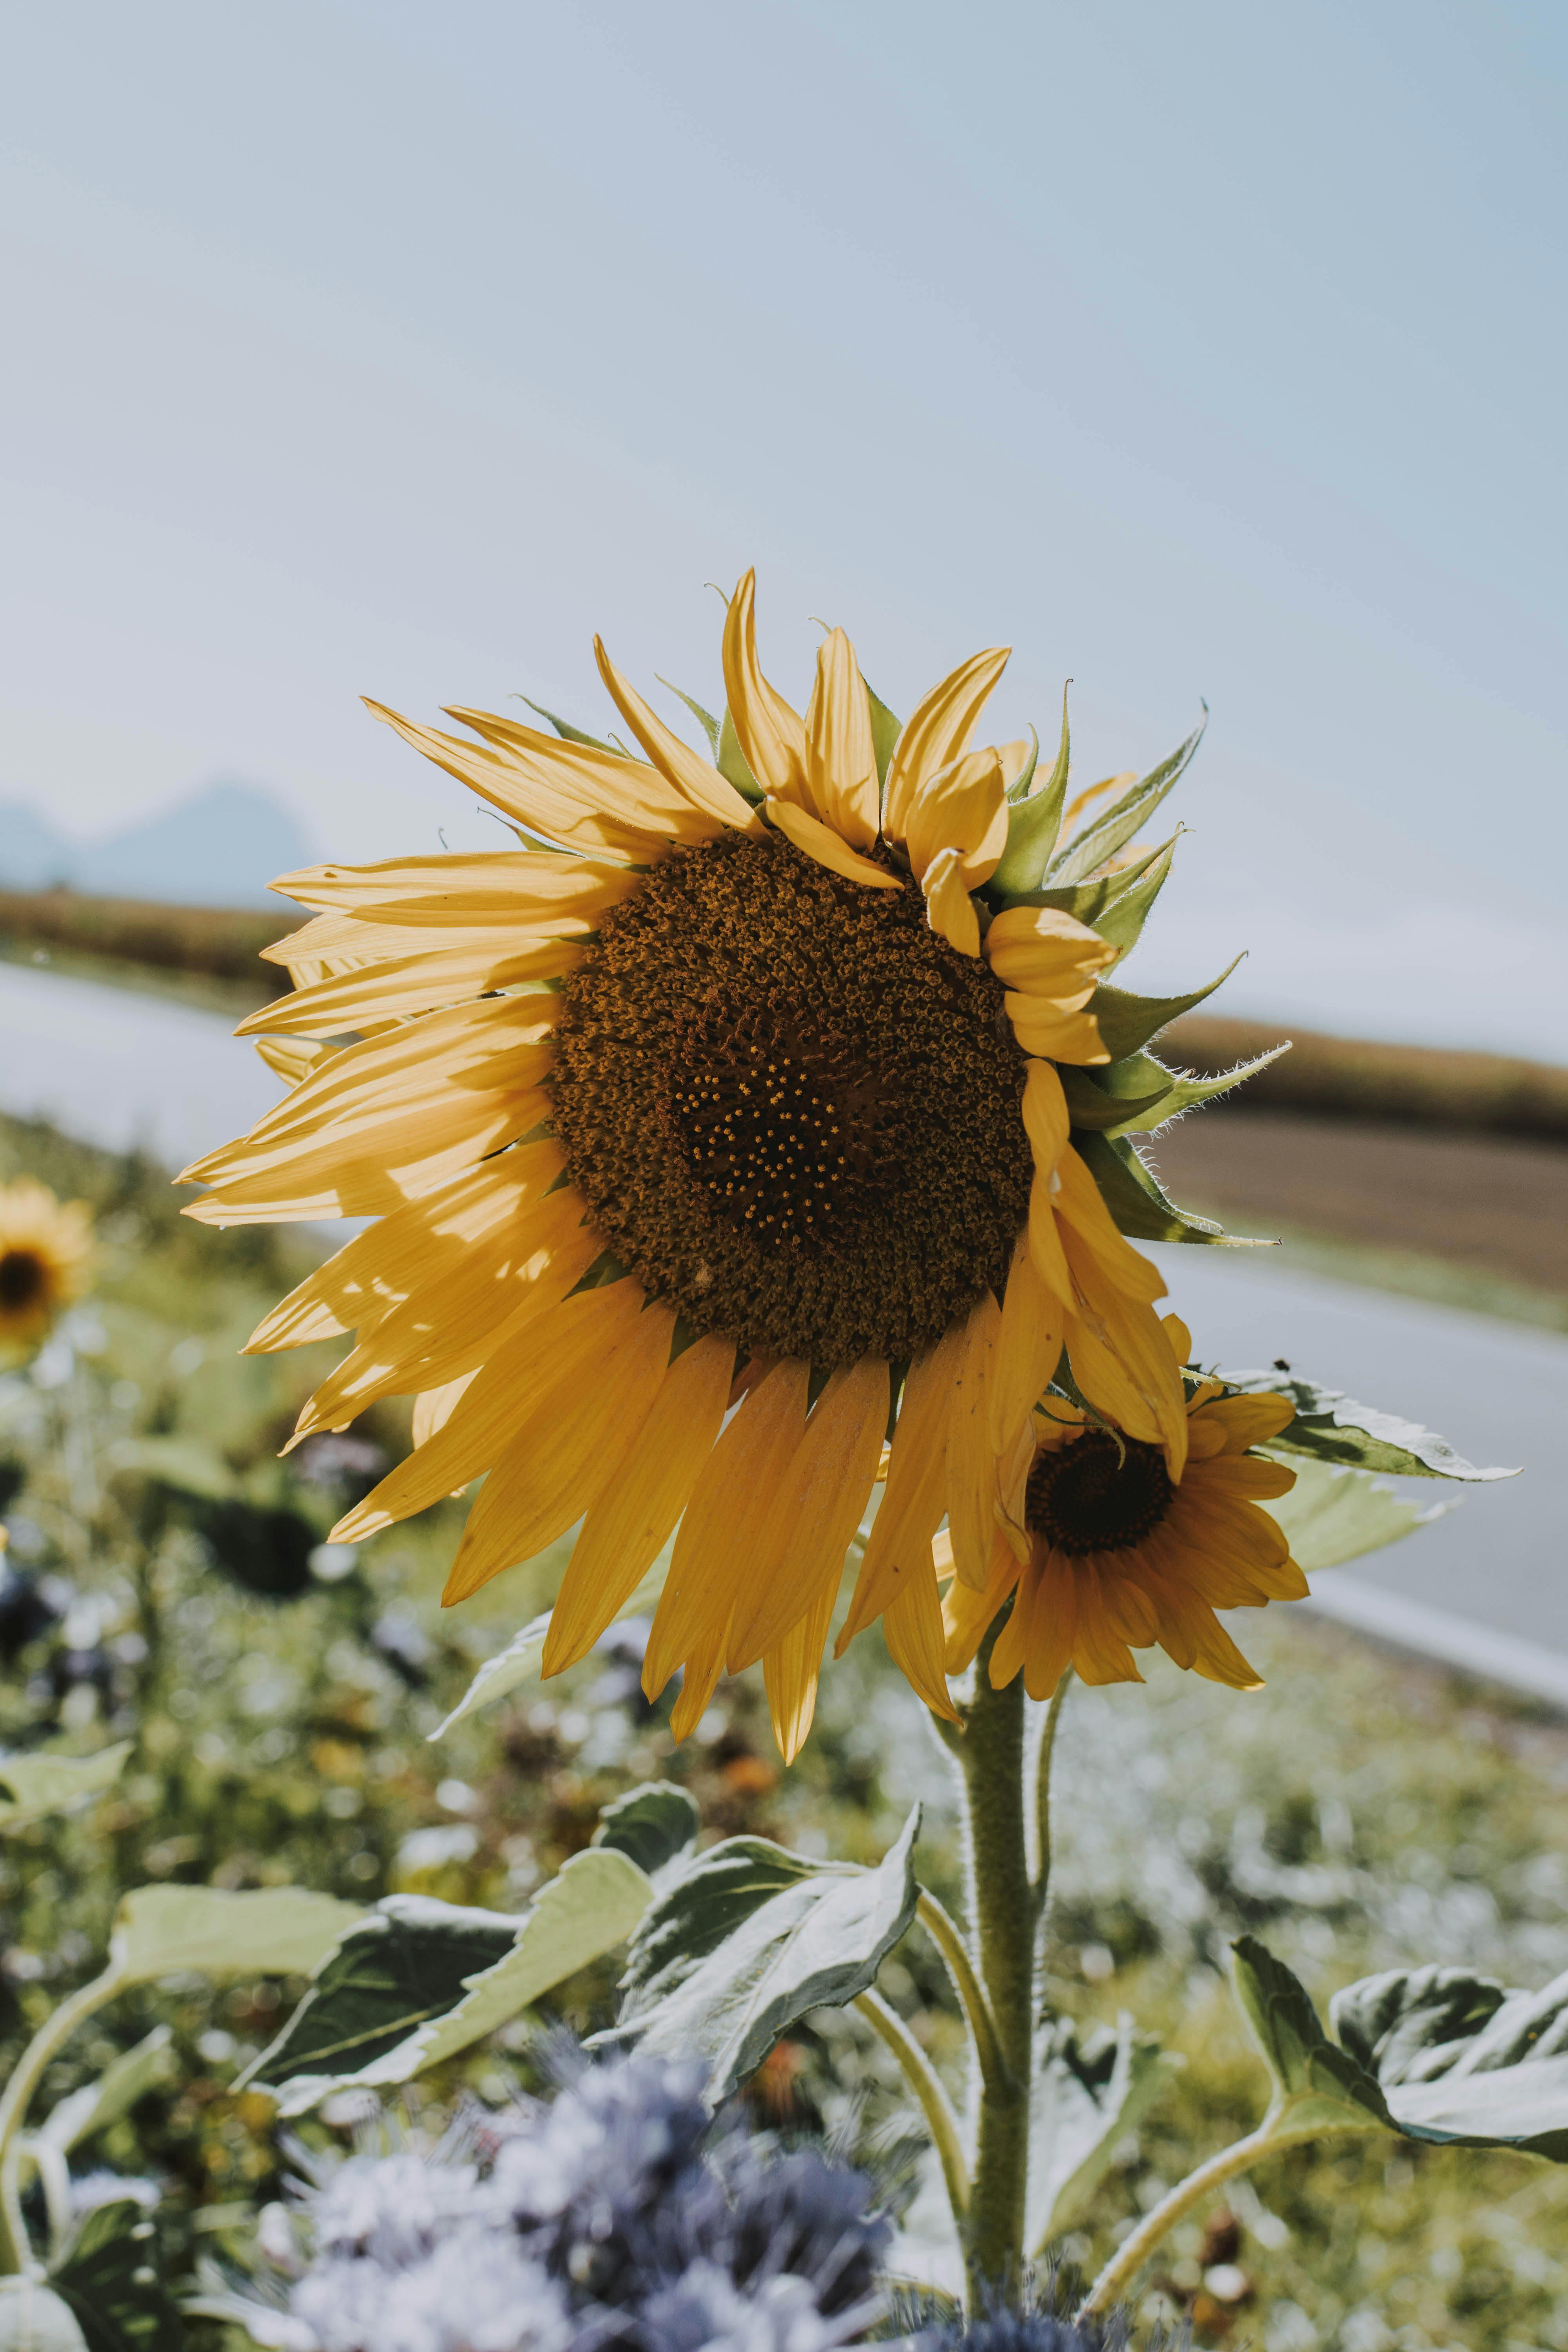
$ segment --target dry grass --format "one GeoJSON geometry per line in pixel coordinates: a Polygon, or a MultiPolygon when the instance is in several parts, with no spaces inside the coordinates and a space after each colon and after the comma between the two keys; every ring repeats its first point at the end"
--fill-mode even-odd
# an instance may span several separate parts
{"type": "Polygon", "coordinates": [[[131,898],[101,898],[59,888],[35,892],[0,891],[0,940],[42,944],[79,954],[244,983],[253,988],[258,1002],[288,986],[284,971],[258,961],[260,950],[289,929],[289,912],[178,906],[131,898]]]}

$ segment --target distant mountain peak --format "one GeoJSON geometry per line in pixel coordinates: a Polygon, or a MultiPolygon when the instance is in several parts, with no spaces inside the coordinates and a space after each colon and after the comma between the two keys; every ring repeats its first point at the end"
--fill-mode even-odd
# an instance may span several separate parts
{"type": "Polygon", "coordinates": [[[216,778],[195,790],[173,808],[92,842],[71,841],[30,806],[13,803],[0,808],[0,885],[13,888],[41,888],[59,882],[86,892],[182,903],[238,906],[269,903],[266,887],[274,877],[310,861],[312,846],[293,814],[267,789],[241,779],[216,778]]]}

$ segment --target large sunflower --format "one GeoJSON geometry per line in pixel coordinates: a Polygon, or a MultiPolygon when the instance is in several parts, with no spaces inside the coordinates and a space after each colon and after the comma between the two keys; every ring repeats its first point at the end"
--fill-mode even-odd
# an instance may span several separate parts
{"type": "Polygon", "coordinates": [[[49,1189],[30,1178],[20,1178],[0,1188],[0,1358],[19,1356],[43,1340],[58,1315],[85,1287],[92,1250],[90,1214],[85,1202],[62,1203],[49,1189]]]}
{"type": "MultiPolygon", "coordinates": [[[[990,1680],[1000,1688],[1022,1671],[1031,1697],[1047,1699],[1069,1664],[1090,1684],[1142,1679],[1131,1649],[1158,1643],[1179,1665],[1237,1689],[1260,1688],[1259,1678],[1215,1618],[1215,1611],[1306,1597],[1309,1588],[1278,1521],[1258,1505],[1290,1491],[1296,1472],[1250,1450],[1279,1433],[1297,1412],[1292,1398],[1276,1393],[1225,1394],[1218,1380],[1194,1379],[1187,1400],[1188,1445],[1184,1475],[1178,1474],[1167,1450],[1103,1424],[1058,1394],[1045,1395],[1004,1472],[998,1528],[987,1585],[979,1592],[952,1577],[950,1541],[941,1535],[932,1549],[939,1579],[951,1578],[944,1605],[948,1672],[966,1669],[997,1613],[1012,1601],[990,1656],[990,1680]]],[[[1163,1325],[1173,1360],[1184,1366],[1192,1349],[1188,1329],[1172,1315],[1163,1325]]]]}
{"type": "MultiPolygon", "coordinates": [[[[521,851],[310,868],[277,886],[320,914],[269,953],[290,969],[296,991],[243,1024],[294,1088],[249,1134],[184,1171],[212,1188],[187,1213],[214,1223],[345,1214],[379,1219],[266,1318],[250,1345],[271,1349],[353,1329],[358,1344],[306,1405],[295,1437],[344,1425],[379,1396],[416,1391],[414,1452],[333,1533],[356,1542],[486,1474],[446,1588],[455,1601],[584,1521],[552,1617],[546,1672],[584,1654],[681,1524],[647,1648],[650,1688],[685,1668],[677,1732],[700,1715],[719,1675],[763,1658],[780,1743],[792,1754],[808,1725],[833,1599],[890,1433],[887,1481],[843,1639],[882,1616],[889,1649],[926,1701],[948,1709],[930,1539],[946,1517],[961,1576],[981,1587],[991,1566],[997,1473],[1066,1346],[1080,1391],[1180,1474],[1187,1431],[1181,1386],[1152,1305],[1165,1285],[1122,1236],[1076,1148],[1058,1068],[1110,1062],[1090,1001],[1120,949],[1037,882],[1061,823],[1067,746],[1046,781],[1027,743],[966,749],[1006,652],[983,652],[933,688],[901,728],[868,691],[842,630],[826,637],[804,719],[759,669],[750,574],[730,602],[722,647],[728,708],[709,762],[666,727],[597,648],[600,675],[643,756],[475,710],[454,711],[475,741],[376,713],[512,822],[521,851]]],[[[1126,827],[1089,837],[1075,873],[1108,874],[1126,827]]]]}

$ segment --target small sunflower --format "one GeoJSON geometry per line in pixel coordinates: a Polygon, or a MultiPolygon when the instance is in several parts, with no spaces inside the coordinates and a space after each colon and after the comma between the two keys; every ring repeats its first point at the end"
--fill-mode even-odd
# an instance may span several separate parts
{"type": "MultiPolygon", "coordinates": [[[[270,1349],[353,1330],[358,1344],[305,1406],[295,1437],[342,1427],[380,1396],[416,1392],[413,1453],[333,1533],[357,1542],[486,1474],[446,1588],[451,1602],[584,1522],[551,1622],[547,1673],[584,1654],[680,1525],[647,1654],[650,1690],[684,1667],[677,1733],[697,1720],[719,1675],[761,1659],[785,1753],[805,1737],[840,1572],[891,1433],[886,1488],[843,1640],[881,1616],[891,1653],[931,1706],[949,1708],[930,1538],[946,1516],[962,1577],[983,1586],[991,1562],[996,1475],[1066,1345],[1081,1393],[1180,1472],[1186,1434],[1181,1386],[1152,1305],[1165,1285],[1123,1237],[1074,1145],[1058,1067],[1110,1062],[1090,1001],[1121,950],[1048,892],[997,878],[1023,834],[1048,848],[1059,831],[1068,742],[1042,795],[1031,743],[966,748],[1007,653],[980,653],[931,689],[901,729],[868,690],[845,633],[827,635],[804,717],[762,675],[749,574],[729,604],[721,656],[729,706],[706,761],[665,726],[596,645],[601,677],[641,752],[471,709],[452,712],[477,740],[432,730],[371,705],[404,739],[500,809],[525,844],[520,851],[310,868],[276,886],[319,914],[268,953],[289,969],[296,991],[243,1024],[292,1091],[247,1135],[184,1171],[212,1189],[186,1213],[212,1223],[339,1215],[379,1219],[273,1311],[249,1344],[270,1349]]],[[[1082,876],[1110,873],[1120,842],[1089,832],[1082,876]]]]}
{"type": "Polygon", "coordinates": [[[91,1214],[84,1202],[62,1203],[49,1189],[33,1180],[22,1177],[0,1188],[0,1355],[14,1357],[33,1349],[46,1337],[58,1313],[85,1287],[91,1254],[91,1214]]]}
{"type": "MultiPolygon", "coordinates": [[[[973,1661],[985,1632],[1010,1600],[1012,1606],[990,1653],[991,1683],[1002,1687],[1022,1671],[1031,1697],[1047,1699],[1068,1664],[1091,1684],[1142,1679],[1131,1651],[1158,1643],[1177,1664],[1237,1689],[1258,1689],[1260,1679],[1216,1620],[1215,1611],[1306,1597],[1309,1588],[1278,1522],[1258,1505],[1290,1491],[1296,1473],[1250,1449],[1277,1435],[1296,1413],[1292,1398],[1274,1393],[1225,1395],[1218,1380],[1197,1380],[1187,1401],[1188,1457],[1179,1481],[1167,1451],[1104,1424],[1055,1393],[1043,1397],[1005,1473],[999,1527],[986,1586],[979,1592],[952,1578],[944,1603],[947,1671],[960,1673],[973,1661]]],[[[1163,1325],[1172,1358],[1184,1366],[1192,1347],[1186,1328],[1172,1315],[1163,1325]]],[[[944,1534],[932,1546],[939,1580],[952,1576],[951,1543],[944,1534]]]]}

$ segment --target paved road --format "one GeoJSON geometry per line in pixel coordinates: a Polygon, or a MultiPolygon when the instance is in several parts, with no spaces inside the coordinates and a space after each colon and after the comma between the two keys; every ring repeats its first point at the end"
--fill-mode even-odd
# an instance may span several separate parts
{"type": "MultiPolygon", "coordinates": [[[[1465,1490],[1411,1481],[1423,1500],[1463,1493],[1458,1509],[1404,1544],[1319,1580],[1318,1600],[1330,1613],[1568,1703],[1568,1568],[1562,1524],[1568,1506],[1568,1340],[1542,1332],[1290,1272],[1286,1253],[1180,1247],[1155,1252],[1203,1357],[1238,1369],[1286,1358],[1299,1371],[1439,1430],[1474,1461],[1527,1465],[1520,1480],[1465,1490]]],[[[66,1130],[117,1150],[137,1144],[173,1166],[240,1131],[278,1096],[277,1082],[221,1018],[158,999],[0,963],[0,1108],[47,1116],[66,1130]]]]}

